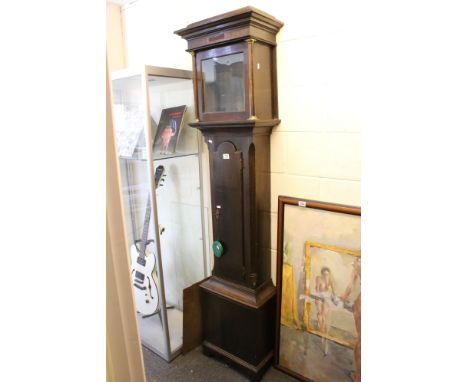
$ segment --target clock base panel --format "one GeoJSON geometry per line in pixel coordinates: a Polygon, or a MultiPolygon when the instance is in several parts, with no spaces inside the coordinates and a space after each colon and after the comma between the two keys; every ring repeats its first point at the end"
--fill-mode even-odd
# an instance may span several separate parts
{"type": "Polygon", "coordinates": [[[231,293],[225,294],[218,289],[214,292],[208,288],[210,284],[206,282],[200,285],[202,290],[203,328],[203,350],[205,354],[221,358],[244,374],[252,381],[259,381],[273,361],[273,356],[275,329],[276,296],[273,284],[269,297],[263,300],[261,305],[255,306],[241,302],[239,298],[233,299],[231,293]]]}

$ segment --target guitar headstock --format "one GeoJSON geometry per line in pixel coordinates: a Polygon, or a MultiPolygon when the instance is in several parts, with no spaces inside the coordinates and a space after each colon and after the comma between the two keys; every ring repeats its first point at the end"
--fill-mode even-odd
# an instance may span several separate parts
{"type": "Polygon", "coordinates": [[[165,167],[162,165],[158,165],[155,171],[155,187],[156,189],[162,186],[162,182],[163,182],[166,175],[165,174],[165,167]]]}

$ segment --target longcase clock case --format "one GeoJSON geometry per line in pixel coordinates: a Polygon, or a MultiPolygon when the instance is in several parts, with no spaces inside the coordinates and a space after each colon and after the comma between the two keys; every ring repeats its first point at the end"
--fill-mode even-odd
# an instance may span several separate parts
{"type": "Polygon", "coordinates": [[[193,56],[194,88],[197,122],[189,124],[201,131],[209,149],[213,232],[215,261],[211,277],[201,285],[203,292],[203,349],[206,354],[221,357],[236,366],[252,380],[259,380],[272,361],[274,340],[275,292],[270,273],[270,136],[272,128],[279,123],[277,101],[275,40],[277,33],[283,24],[270,15],[252,7],[248,7],[197,22],[175,32],[188,41],[188,50],[193,56]]]}

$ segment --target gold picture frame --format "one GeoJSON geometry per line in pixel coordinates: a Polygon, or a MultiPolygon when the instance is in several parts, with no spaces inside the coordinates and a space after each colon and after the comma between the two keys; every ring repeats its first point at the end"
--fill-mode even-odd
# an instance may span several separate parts
{"type": "MultiPolygon", "coordinates": [[[[361,251],[358,251],[338,246],[314,242],[306,241],[305,244],[305,267],[304,271],[307,279],[311,279],[313,276],[311,273],[311,263],[312,261],[311,248],[318,248],[323,249],[341,254],[353,256],[360,259],[361,255],[361,251]]],[[[356,346],[356,341],[347,340],[328,333],[324,333],[318,328],[314,328],[311,326],[306,326],[306,330],[310,333],[312,333],[345,346],[352,349],[356,346]]],[[[304,300],[303,321],[309,323],[313,308],[313,303],[304,300]]],[[[310,286],[305,286],[305,293],[311,293],[311,289],[310,286]]]]}

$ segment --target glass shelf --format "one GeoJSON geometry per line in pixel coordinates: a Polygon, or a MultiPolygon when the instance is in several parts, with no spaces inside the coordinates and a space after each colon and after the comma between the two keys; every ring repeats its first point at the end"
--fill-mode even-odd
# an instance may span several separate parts
{"type": "MultiPolygon", "coordinates": [[[[163,153],[158,154],[153,152],[153,161],[157,161],[167,159],[168,159],[191,156],[198,156],[199,152],[178,153],[165,154],[163,153]]],[[[122,157],[118,157],[123,160],[136,161],[147,161],[147,159],[145,158],[131,157],[122,157]]]]}

